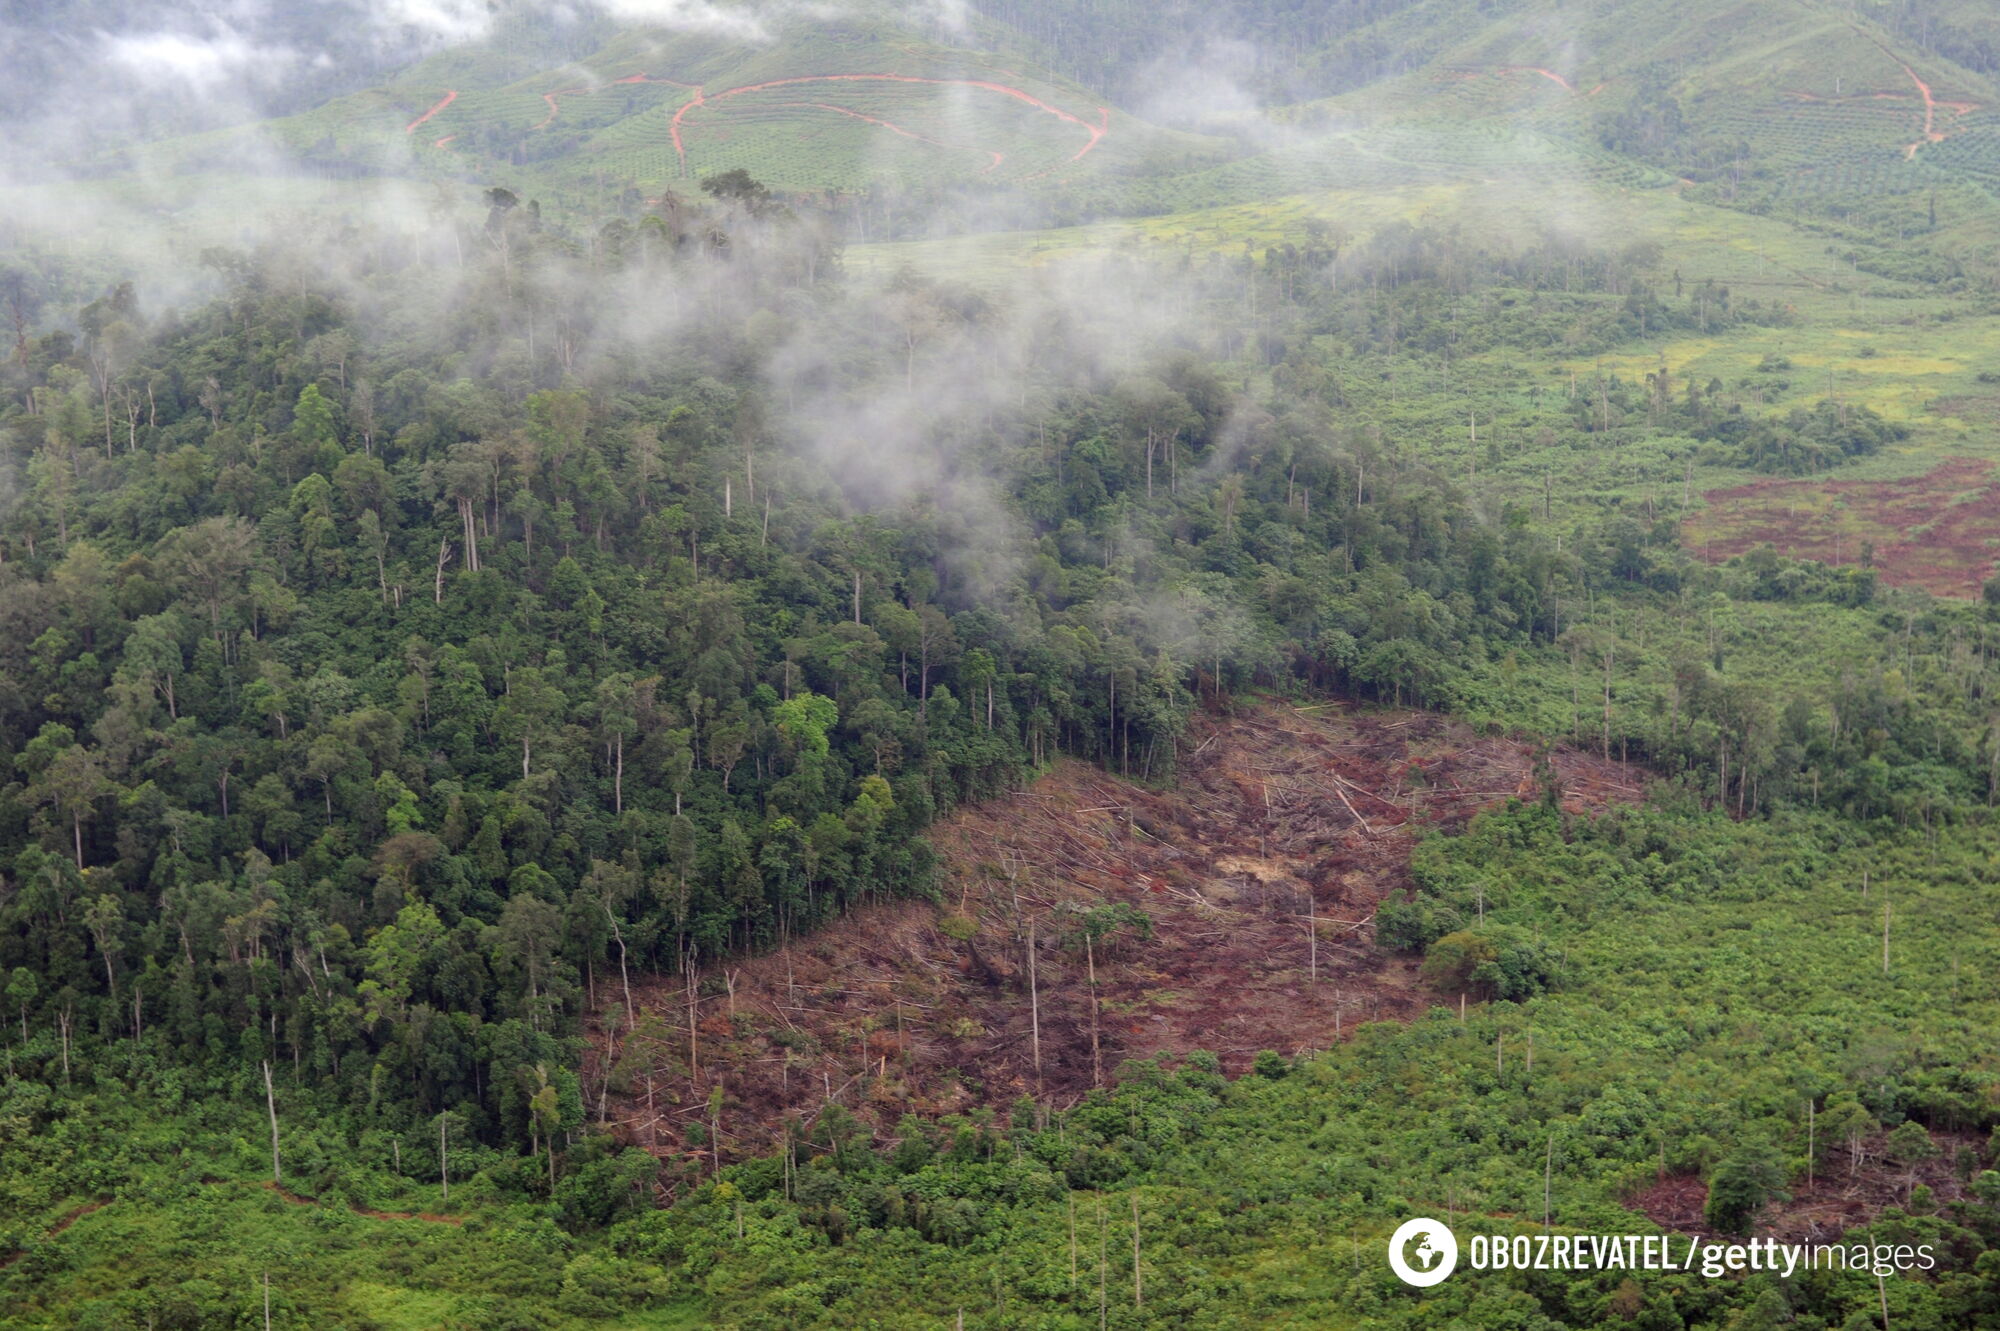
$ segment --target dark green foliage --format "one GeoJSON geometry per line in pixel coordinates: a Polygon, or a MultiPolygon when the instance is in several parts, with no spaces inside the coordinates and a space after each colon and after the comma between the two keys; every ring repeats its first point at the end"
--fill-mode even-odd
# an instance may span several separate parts
{"type": "Polygon", "coordinates": [[[1778,1153],[1767,1143],[1752,1141],[1742,1144],[1719,1161],[1710,1174],[1708,1196],[1704,1210],[1704,1219],[1718,1234],[1743,1235],[1767,1203],[1783,1198],[1786,1174],[1778,1153]]]}
{"type": "Polygon", "coordinates": [[[1521,929],[1503,924],[1450,933],[1430,944],[1421,970],[1427,983],[1442,991],[1464,993],[1480,999],[1521,1000],[1538,994],[1555,984],[1560,965],[1550,946],[1521,929]]]}
{"type": "Polygon", "coordinates": [[[1717,417],[1705,425],[1697,422],[1689,432],[1696,438],[1721,441],[1733,446],[1733,463],[1763,471],[1796,474],[1819,471],[1852,459],[1866,456],[1907,437],[1907,429],[1887,422],[1869,408],[1822,400],[1811,411],[1795,408],[1782,419],[1748,419],[1738,412],[1717,417]]]}
{"type": "Polygon", "coordinates": [[[1257,1075],[1274,1080],[1284,1078],[1291,1069],[1290,1063],[1283,1055],[1271,1050],[1261,1050],[1253,1059],[1253,1070],[1257,1075]]]}
{"type": "MultiPolygon", "coordinates": [[[[392,255],[354,291],[320,287],[268,255],[217,256],[237,282],[226,302],[148,326],[128,290],[3,372],[19,391],[0,414],[9,471],[0,719],[10,880],[0,964],[39,979],[17,1004],[43,1030],[61,1018],[84,1043],[129,1038],[218,1077],[272,1059],[282,1077],[411,1123],[456,1111],[477,1140],[527,1149],[550,1134],[536,1101],[576,1059],[578,1019],[616,967],[666,973],[798,934],[861,901],[930,890],[922,826],[963,799],[1001,792],[1061,750],[1163,782],[1196,695],[1246,687],[1335,686],[1396,703],[1443,704],[1492,645],[1546,649],[1563,603],[1625,548],[1603,544],[1581,559],[1525,527],[1491,528],[1424,468],[1328,421],[1305,379],[1252,399],[1193,350],[1162,351],[1140,375],[1097,376],[1057,345],[1022,371],[1050,403],[989,420],[985,465],[1017,500],[1017,535],[966,541],[959,514],[915,508],[857,515],[828,474],[774,433],[774,406],[748,385],[737,321],[785,308],[865,347],[875,307],[811,276],[818,235],[732,176],[682,231],[578,253],[526,206],[494,192],[475,295],[452,307],[392,255]],[[644,282],[722,281],[729,312],[569,368],[543,345],[487,329],[550,317],[504,281],[516,264],[583,330],[594,302],[644,282]],[[1217,461],[1238,419],[1256,421],[1258,460],[1219,485],[1189,479],[1217,461]],[[104,410],[144,400],[148,409],[107,432],[104,410]]],[[[1390,236],[1356,261],[1422,308],[1450,238],[1390,236]]],[[[902,282],[883,308],[999,333],[1001,313],[964,294],[902,282]]],[[[1118,906],[1078,919],[1077,944],[1142,947],[1150,922],[1118,906]]],[[[882,344],[856,374],[908,382],[913,351],[882,344]]],[[[1572,253],[1572,271],[1617,269],[1572,253]]]]}

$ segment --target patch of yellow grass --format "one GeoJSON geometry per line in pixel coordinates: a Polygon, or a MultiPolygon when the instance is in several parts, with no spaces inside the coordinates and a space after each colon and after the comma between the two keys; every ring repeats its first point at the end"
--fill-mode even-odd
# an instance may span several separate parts
{"type": "Polygon", "coordinates": [[[1452,215],[1466,185],[1411,186],[1387,191],[1324,191],[1251,204],[1228,205],[1150,218],[1112,221],[1064,228],[971,235],[937,240],[853,245],[843,254],[848,269],[861,274],[886,274],[904,268],[975,283],[1002,280],[1012,271],[1090,255],[1133,255],[1153,258],[1251,252],[1260,257],[1267,246],[1307,243],[1309,221],[1345,226],[1353,245],[1386,223],[1452,215]]]}

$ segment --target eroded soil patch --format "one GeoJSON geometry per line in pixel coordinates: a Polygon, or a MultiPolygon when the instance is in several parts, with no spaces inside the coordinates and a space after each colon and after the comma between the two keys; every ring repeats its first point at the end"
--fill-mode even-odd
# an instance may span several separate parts
{"type": "MultiPolygon", "coordinates": [[[[78,1221],[110,1204],[111,1198],[101,1198],[76,1207],[64,1215],[47,1233],[43,1242],[52,1240],[66,1231],[78,1221]]],[[[19,1249],[0,1257],[0,1269],[11,1267],[27,1255],[27,1249],[19,1249]]]]}
{"type": "MultiPolygon", "coordinates": [[[[1961,1153],[1979,1159],[1981,1141],[1975,1134],[1931,1133],[1940,1153],[1937,1158],[1911,1166],[1891,1162],[1882,1155],[1888,1134],[1880,1132],[1864,1140],[1857,1158],[1843,1142],[1828,1147],[1810,1185],[1800,1178],[1790,1183],[1788,1200],[1767,1204],[1753,1228],[1757,1237],[1771,1236],[1786,1242],[1836,1243],[1844,1233],[1870,1222],[1887,1207],[1909,1208],[1917,1186],[1929,1188],[1938,1207],[1969,1197],[1959,1169],[1961,1153]]],[[[1703,1179],[1671,1173],[1625,1200],[1627,1205],[1669,1230],[1681,1233],[1709,1233],[1703,1213],[1709,1191],[1703,1179]]]]}

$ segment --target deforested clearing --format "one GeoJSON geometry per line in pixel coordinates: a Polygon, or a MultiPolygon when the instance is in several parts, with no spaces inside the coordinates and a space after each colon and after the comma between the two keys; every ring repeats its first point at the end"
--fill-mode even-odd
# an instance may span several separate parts
{"type": "Polygon", "coordinates": [[[1685,524],[1689,548],[1701,558],[1717,563],[1769,545],[1783,558],[1874,568],[1888,584],[1921,588],[1941,596],[1976,597],[2000,560],[2000,471],[1992,462],[1957,458],[1914,477],[1876,481],[1842,480],[1764,481],[1705,492],[1706,507],[1685,524]]]}
{"type": "Polygon", "coordinates": [[[1478,735],[1443,716],[1333,702],[1303,707],[1257,700],[1205,710],[1185,737],[1177,786],[1156,790],[1069,758],[1019,792],[958,810],[931,831],[943,861],[936,901],[865,905],[833,925],[767,954],[707,967],[698,981],[692,1044],[685,983],[646,982],[634,1031],[614,1020],[595,1029],[586,1081],[609,1074],[607,1117],[622,1137],[667,1157],[706,1158],[685,1130],[707,1120],[710,1093],[724,1092],[723,1159],[769,1150],[787,1120],[803,1126],[837,1103],[888,1137],[906,1112],[930,1118],[982,1108],[1004,1112],[1022,1100],[1065,1106],[1114,1081],[1123,1060],[1207,1049],[1238,1073],[1263,1049],[1292,1056],[1327,1047],[1364,1022],[1407,1019],[1432,1003],[1457,1000],[1426,989],[1414,959],[1390,954],[1374,943],[1375,908],[1410,889],[1409,853],[1426,829],[1452,830],[1483,807],[1549,798],[1583,818],[1643,796],[1643,770],[1565,748],[1541,762],[1529,741],[1478,735]],[[1095,972],[1097,1050],[1092,1056],[1091,971],[1095,972]],[[1094,913],[1102,937],[1083,947],[1094,913]]]}

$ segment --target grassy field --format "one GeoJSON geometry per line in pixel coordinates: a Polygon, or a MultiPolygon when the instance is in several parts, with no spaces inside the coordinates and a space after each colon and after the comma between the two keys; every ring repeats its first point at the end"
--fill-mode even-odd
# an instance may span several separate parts
{"type": "Polygon", "coordinates": [[[1415,184],[1341,185],[1290,192],[1252,202],[1174,211],[1160,216],[1055,229],[848,248],[849,263],[864,270],[892,269],[901,264],[973,279],[1002,280],[1017,265],[1096,251],[1234,253],[1307,240],[1308,222],[1340,224],[1358,241],[1386,223],[1427,221],[1460,226],[1476,246],[1522,246],[1554,231],[1597,243],[1656,243],[1663,251],[1652,277],[1669,285],[1677,269],[1689,286],[1711,279],[1755,297],[1780,297],[1803,312],[1869,314],[1881,320],[1949,307],[1916,285],[1863,272],[1844,256],[1852,247],[1773,218],[1751,216],[1684,198],[1674,189],[1581,182],[1560,190],[1539,190],[1531,153],[1496,162],[1505,179],[1452,170],[1415,184]]]}
{"type": "Polygon", "coordinates": [[[1441,365],[1408,358],[1364,374],[1359,366],[1342,371],[1343,391],[1384,431],[1495,499],[1540,499],[1548,475],[1566,479],[1565,500],[1675,503],[1682,492],[1745,483],[1755,474],[1702,460],[1687,474],[1689,444],[1655,436],[1622,440],[1607,450],[1575,437],[1538,445],[1543,427],[1564,428],[1573,393],[1587,393],[1599,374],[1637,383],[1664,365],[1677,383],[1717,381],[1760,411],[1779,413],[1827,398],[1867,407],[1910,430],[1908,438],[1842,472],[1860,479],[1887,479],[1927,470],[1946,456],[2000,457],[2000,443],[1978,409],[1983,375],[2000,371],[2000,318],[1933,288],[1863,270],[1872,246],[1772,217],[1751,216],[1686,197],[1680,190],[1592,186],[1550,194],[1464,180],[1386,188],[1330,189],[1246,204],[1085,226],[848,248],[846,266],[862,278],[886,278],[906,268],[1003,293],[1021,272],[1111,255],[1168,264],[1262,254],[1272,246],[1307,244],[1313,225],[1341,227],[1357,246],[1389,224],[1456,226],[1479,246],[1523,248],[1551,233],[1577,235],[1592,243],[1658,247],[1647,280],[1662,295],[1709,283],[1785,311],[1777,324],[1740,325],[1707,335],[1674,333],[1583,356],[1510,347],[1475,354],[1446,377],[1441,365]],[[1465,423],[1468,412],[1486,421],[1476,455],[1465,423]],[[1454,400],[1437,396],[1450,381],[1454,400]]]}
{"type": "Polygon", "coordinates": [[[103,1079],[96,1097],[39,1097],[17,1082],[0,1108],[0,1134],[10,1155],[4,1223],[0,1223],[0,1301],[8,1327],[144,1325],[142,1307],[179,1325],[260,1324],[266,1277],[277,1324],[415,1331],[458,1328],[603,1326],[618,1331],[663,1331],[706,1324],[696,1305],[672,1301],[659,1268],[636,1263],[611,1280],[577,1258],[584,1246],[545,1217],[467,1176],[490,1158],[483,1152],[452,1151],[460,1182],[445,1199],[436,1181],[411,1176],[437,1167],[434,1145],[413,1132],[398,1142],[372,1132],[359,1148],[336,1132],[325,1137],[308,1109],[284,1103],[285,1188],[273,1189],[262,1109],[252,1097],[195,1105],[174,1100],[172,1073],[142,1093],[108,1069],[94,1069],[103,1079]],[[90,1141],[88,1153],[72,1153],[67,1143],[90,1141]]]}

